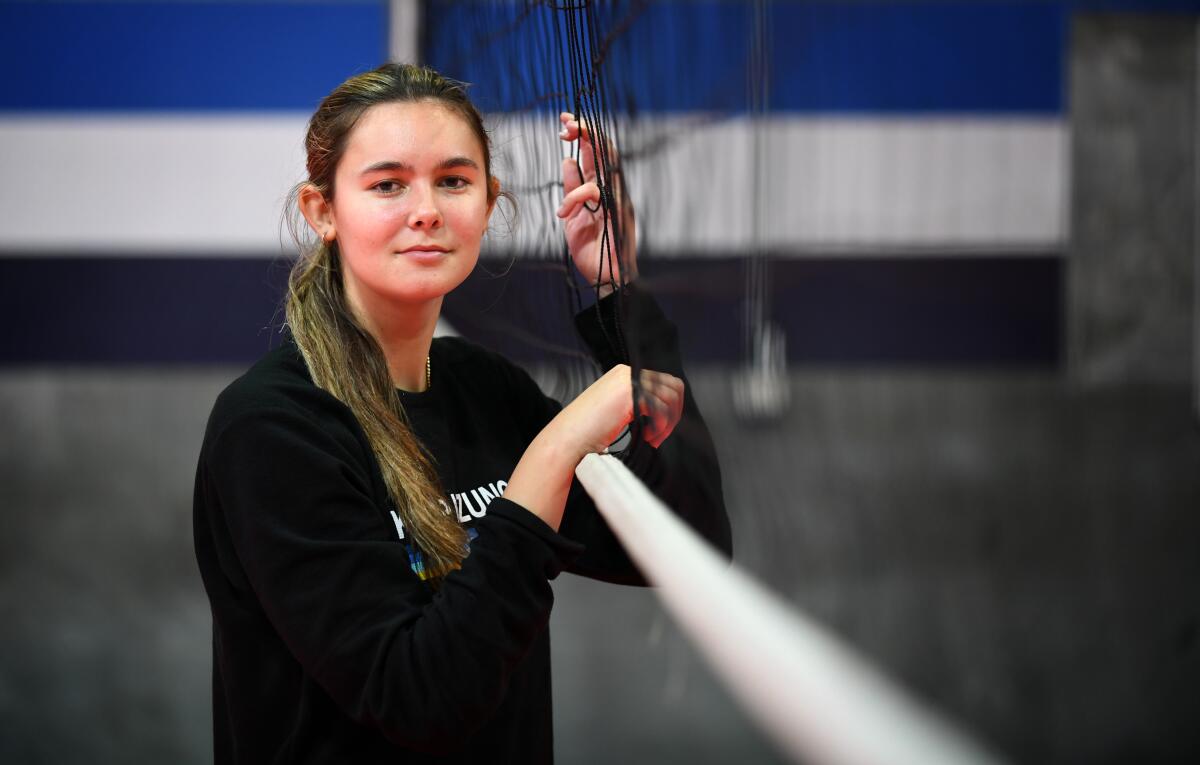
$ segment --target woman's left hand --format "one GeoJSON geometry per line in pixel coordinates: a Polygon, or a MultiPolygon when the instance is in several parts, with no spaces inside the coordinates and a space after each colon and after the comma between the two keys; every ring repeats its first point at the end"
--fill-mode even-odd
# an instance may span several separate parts
{"type": "Polygon", "coordinates": [[[615,196],[615,208],[620,216],[619,227],[615,229],[609,220],[607,244],[605,239],[603,210],[600,205],[600,189],[598,185],[594,141],[588,130],[569,113],[562,113],[560,138],[567,142],[580,140],[579,161],[567,156],[562,163],[564,198],[556,214],[565,221],[568,248],[578,269],[591,284],[599,284],[601,298],[613,291],[611,283],[625,284],[637,275],[635,218],[632,203],[624,192],[615,149],[611,144],[606,148],[610,187],[615,196]],[[620,231],[619,242],[615,232],[620,231]]]}

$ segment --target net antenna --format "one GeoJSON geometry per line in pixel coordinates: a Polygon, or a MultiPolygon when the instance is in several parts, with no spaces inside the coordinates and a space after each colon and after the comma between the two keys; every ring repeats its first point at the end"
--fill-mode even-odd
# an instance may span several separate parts
{"type": "Polygon", "coordinates": [[[786,338],[782,328],[771,319],[770,262],[768,258],[766,233],[770,224],[768,191],[771,157],[769,135],[771,53],[769,45],[770,7],[768,0],[754,0],[747,72],[747,88],[751,129],[753,168],[751,213],[753,217],[749,255],[744,262],[745,291],[743,316],[747,367],[735,374],[732,387],[734,410],[742,420],[750,422],[771,422],[780,419],[786,412],[790,399],[787,371],[786,338]]]}

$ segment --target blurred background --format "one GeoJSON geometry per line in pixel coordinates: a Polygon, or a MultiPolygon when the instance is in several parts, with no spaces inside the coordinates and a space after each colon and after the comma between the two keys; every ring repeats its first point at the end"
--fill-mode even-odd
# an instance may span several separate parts
{"type": "MultiPolygon", "coordinates": [[[[692,387],[718,444],[738,564],[1013,762],[1155,763],[1200,761],[1200,316],[1197,221],[1200,2],[1136,0],[612,1],[589,9],[596,38],[579,44],[602,65],[614,126],[638,212],[642,277],[680,327],[692,387]]],[[[449,326],[526,364],[557,397],[582,385],[556,229],[557,111],[572,104],[561,91],[561,11],[551,3],[418,0],[199,2],[0,2],[0,760],[6,763],[211,762],[211,619],[192,555],[190,490],[204,425],[216,393],[280,338],[282,290],[294,248],[282,224],[284,195],[302,176],[305,119],[336,84],[389,58],[427,62],[468,82],[492,129],[500,175],[519,203],[490,233],[478,273],[446,301],[449,326]]],[[[660,609],[652,593],[562,576],[553,619],[556,746],[558,762],[781,763],[660,609]]]]}

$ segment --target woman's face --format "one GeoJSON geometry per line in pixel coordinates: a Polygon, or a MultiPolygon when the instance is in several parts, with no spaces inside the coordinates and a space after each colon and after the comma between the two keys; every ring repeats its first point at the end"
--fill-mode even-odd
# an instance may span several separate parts
{"type": "Polygon", "coordinates": [[[341,258],[347,295],[363,309],[386,304],[416,304],[439,298],[458,286],[475,267],[491,210],[482,146],[463,117],[434,101],[377,104],[366,111],[351,132],[336,171],[331,216],[341,258]]]}

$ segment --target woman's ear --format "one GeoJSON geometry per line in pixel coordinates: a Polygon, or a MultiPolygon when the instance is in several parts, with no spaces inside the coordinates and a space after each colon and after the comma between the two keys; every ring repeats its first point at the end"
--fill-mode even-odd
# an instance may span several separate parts
{"type": "Polygon", "coordinates": [[[489,179],[489,189],[488,218],[494,210],[498,199],[501,193],[501,185],[499,179],[492,175],[489,179]]]}
{"type": "Polygon", "coordinates": [[[301,187],[298,197],[298,208],[316,235],[324,242],[330,241],[336,237],[336,225],[333,214],[332,206],[314,184],[306,183],[301,187]]]}
{"type": "Polygon", "coordinates": [[[494,176],[490,176],[488,183],[488,194],[489,200],[487,206],[487,213],[484,221],[483,236],[488,236],[491,226],[491,217],[496,208],[498,200],[501,194],[501,187],[499,179],[494,176]]]}

